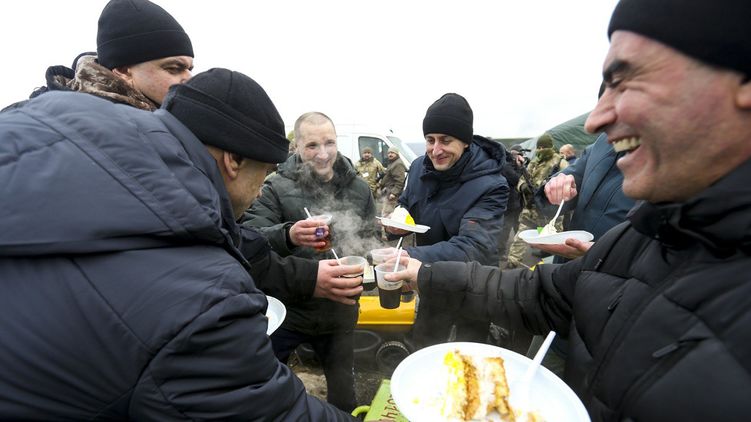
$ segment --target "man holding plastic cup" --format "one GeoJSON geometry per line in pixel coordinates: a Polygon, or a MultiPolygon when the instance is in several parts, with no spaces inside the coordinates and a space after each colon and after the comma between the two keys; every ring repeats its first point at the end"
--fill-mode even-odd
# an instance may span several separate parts
{"type": "MultiPolygon", "coordinates": [[[[272,248],[280,255],[319,259],[335,258],[325,239],[332,231],[330,225],[312,217],[327,213],[333,216],[330,224],[336,224],[332,247],[341,254],[364,256],[367,251],[361,248],[376,241],[375,205],[370,189],[365,181],[358,177],[350,161],[338,153],[336,130],[330,118],[321,112],[310,112],[300,116],[295,123],[294,132],[296,153],[279,166],[277,173],[266,180],[260,197],[245,214],[244,225],[258,229],[267,237],[272,248]]],[[[284,323],[271,337],[275,353],[282,362],[286,362],[292,351],[301,343],[310,343],[322,363],[328,386],[328,401],[343,410],[352,409],[356,406],[354,391],[353,362],[353,330],[358,317],[358,307],[316,298],[308,300],[285,303],[288,312],[284,323]]],[[[362,283],[363,268],[354,272],[353,283],[362,283]]]]}

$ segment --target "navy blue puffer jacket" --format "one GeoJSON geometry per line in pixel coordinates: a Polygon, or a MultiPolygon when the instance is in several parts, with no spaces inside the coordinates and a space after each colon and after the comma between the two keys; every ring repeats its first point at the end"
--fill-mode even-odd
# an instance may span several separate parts
{"type": "Polygon", "coordinates": [[[453,167],[445,171],[436,171],[427,155],[419,156],[410,166],[407,185],[399,200],[399,204],[408,210],[417,224],[430,226],[430,230],[423,234],[415,234],[417,247],[405,248],[410,256],[424,262],[447,261],[476,261],[486,265],[498,265],[497,244],[509,195],[509,188],[505,178],[500,173],[505,161],[505,151],[498,143],[474,135],[473,142],[453,167]]]}
{"type": "Polygon", "coordinates": [[[275,358],[267,335],[266,298],[255,286],[236,247],[239,237],[219,171],[203,145],[167,111],[149,113],[80,93],[51,92],[29,102],[25,107],[0,115],[0,333],[0,419],[82,420],[86,419],[147,420],[345,420],[348,416],[306,394],[302,383],[275,358]]]}

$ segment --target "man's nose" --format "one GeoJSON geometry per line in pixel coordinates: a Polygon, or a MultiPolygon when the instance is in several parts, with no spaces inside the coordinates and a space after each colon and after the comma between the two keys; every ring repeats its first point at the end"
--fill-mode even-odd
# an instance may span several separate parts
{"type": "Polygon", "coordinates": [[[606,89],[605,93],[600,97],[594,109],[590,113],[584,125],[586,131],[593,134],[604,131],[607,126],[615,122],[616,116],[613,99],[614,95],[611,89],[606,89]]]}

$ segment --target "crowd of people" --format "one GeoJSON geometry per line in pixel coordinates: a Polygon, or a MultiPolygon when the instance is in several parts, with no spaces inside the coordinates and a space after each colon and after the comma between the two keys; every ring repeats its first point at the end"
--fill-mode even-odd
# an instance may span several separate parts
{"type": "Polygon", "coordinates": [[[463,96],[448,92],[428,106],[422,124],[427,153],[408,164],[397,149],[388,150],[388,163],[380,163],[366,147],[355,164],[338,151],[335,121],[320,111],[305,112],[295,122],[291,142],[271,96],[256,81],[240,72],[218,67],[192,76],[193,52],[190,36],[166,10],[147,0],[110,0],[100,15],[96,52],[82,53],[71,65],[49,67],[46,86],[0,112],[0,285],[0,330],[5,334],[0,349],[0,420],[132,419],[137,420],[353,420],[349,413],[356,405],[353,344],[364,266],[339,264],[332,243],[357,256],[411,232],[376,222],[399,205],[429,229],[404,246],[404,270],[386,276],[420,295],[415,322],[405,340],[410,351],[451,340],[487,342],[490,324],[533,335],[560,334],[554,349],[564,378],[586,406],[592,420],[745,420],[751,408],[745,394],[751,389],[751,286],[751,203],[747,179],[751,170],[751,4],[740,0],[620,0],[610,19],[601,93],[584,127],[598,139],[579,154],[547,132],[538,137],[534,157],[528,163],[520,146],[509,148],[475,133],[473,109],[463,96]],[[564,244],[531,246],[555,257],[555,263],[525,263],[526,244],[511,234],[545,225],[563,203],[559,230],[587,230],[595,237],[590,243],[568,238],[564,244]],[[322,364],[328,385],[326,402],[311,396],[286,364],[293,349],[309,342],[322,364]],[[280,299],[289,311],[281,326],[268,336],[267,295],[280,299]]]}

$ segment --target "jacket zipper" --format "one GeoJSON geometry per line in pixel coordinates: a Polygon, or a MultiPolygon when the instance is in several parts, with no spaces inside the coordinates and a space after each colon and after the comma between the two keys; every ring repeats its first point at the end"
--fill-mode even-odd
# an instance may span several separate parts
{"type": "Polygon", "coordinates": [[[613,355],[617,345],[621,344],[623,338],[629,333],[632,326],[641,315],[642,311],[675,280],[684,274],[681,272],[666,279],[644,300],[640,304],[632,313],[628,320],[624,324],[614,339],[611,341],[601,359],[594,365],[595,369],[592,373],[590,380],[587,386],[587,394],[594,396],[594,389],[602,369],[609,362],[613,355]]]}
{"type": "Polygon", "coordinates": [[[618,409],[618,413],[622,413],[625,409],[629,409],[642,395],[649,387],[653,385],[653,381],[661,377],[677,364],[699,341],[704,340],[703,338],[679,340],[659,349],[652,353],[652,358],[660,360],[645,374],[627,390],[622,401],[618,409]]]}

